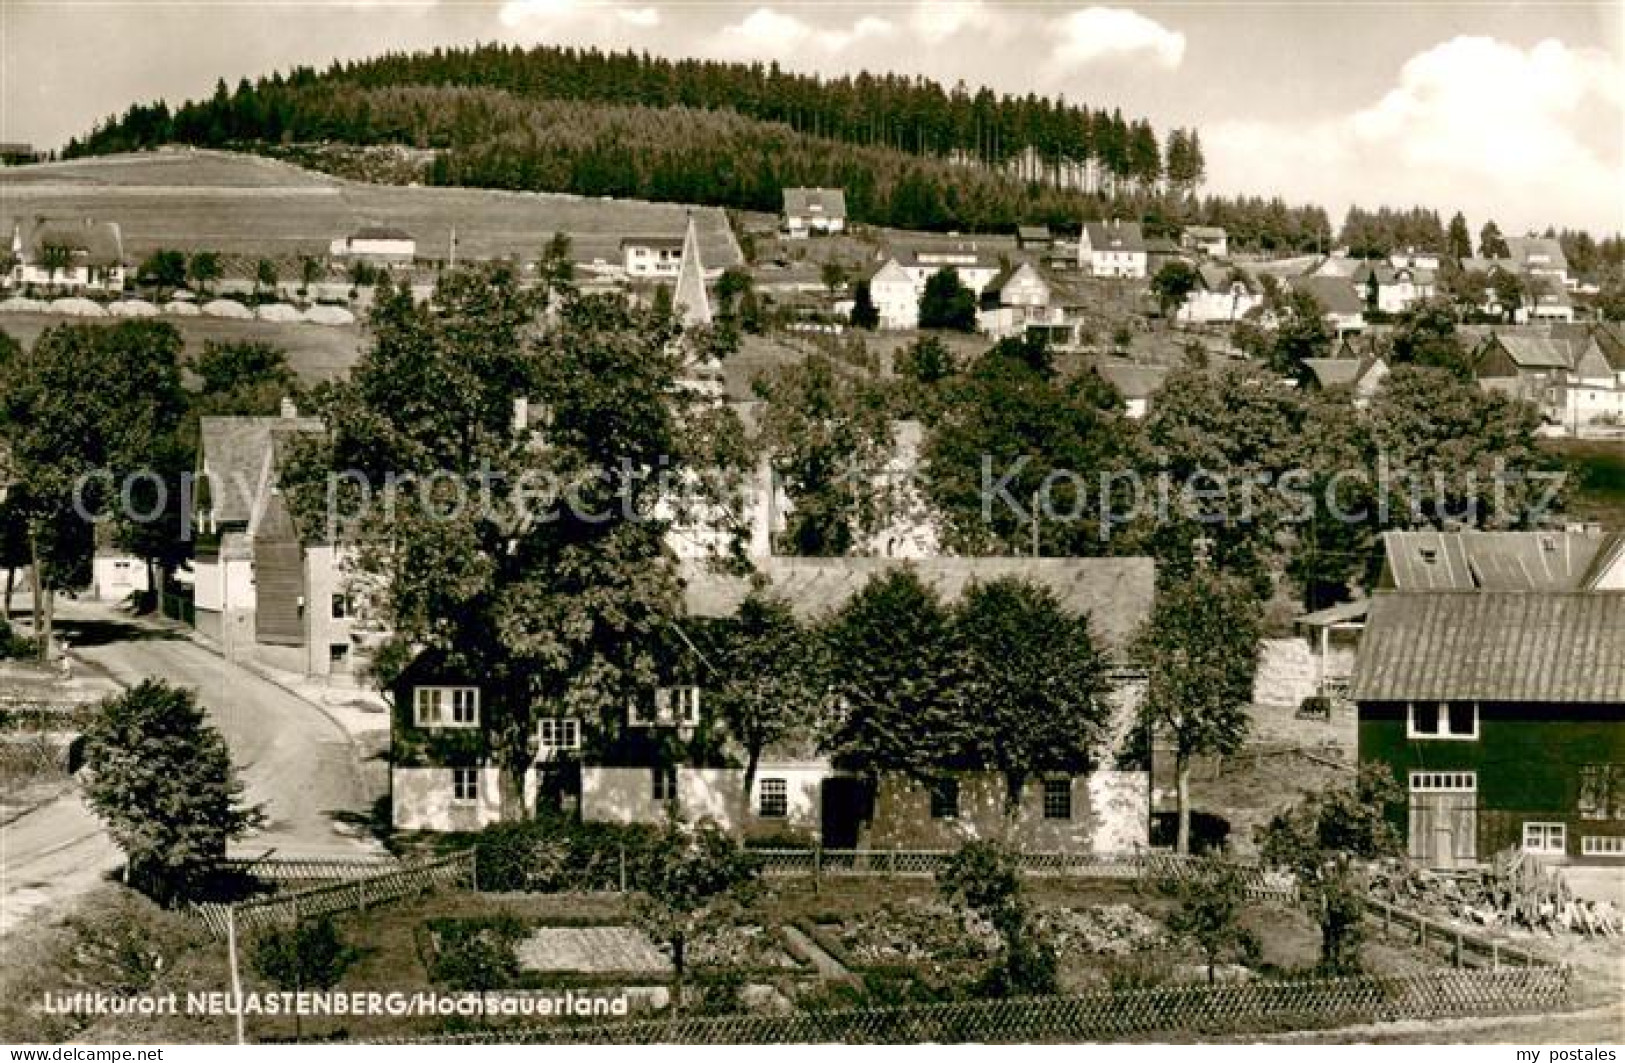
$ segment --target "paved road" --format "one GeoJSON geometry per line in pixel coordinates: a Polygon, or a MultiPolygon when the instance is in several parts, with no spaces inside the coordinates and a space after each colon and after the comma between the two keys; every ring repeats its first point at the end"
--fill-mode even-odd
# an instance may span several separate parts
{"type": "MultiPolygon", "coordinates": [[[[213,654],[183,636],[137,626],[108,610],[79,603],[62,603],[59,623],[76,656],[126,684],[155,676],[195,690],[215,726],[223,732],[245,786],[246,800],[264,807],[266,826],[233,845],[232,855],[341,856],[379,852],[360,826],[368,812],[366,795],[347,737],[313,705],[213,654]]],[[[121,856],[77,795],[71,793],[0,828],[0,934],[90,889],[121,862],[121,856]]]]}

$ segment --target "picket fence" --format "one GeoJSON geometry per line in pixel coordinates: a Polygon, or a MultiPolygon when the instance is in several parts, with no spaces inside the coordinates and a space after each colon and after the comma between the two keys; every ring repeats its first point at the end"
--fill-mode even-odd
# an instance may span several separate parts
{"type": "Polygon", "coordinates": [[[377,1043],[604,1044],[692,1044],[699,1045],[813,1043],[905,1044],[987,1042],[1011,1043],[1108,1041],[1164,1036],[1218,1036],[1331,1027],[1401,1019],[1428,1020],[1557,1011],[1570,1002],[1571,978],[1567,967],[1447,971],[1407,976],[1247,982],[1209,986],[1200,984],[1085,995],[849,1010],[813,1011],[587,1025],[557,1024],[486,1028],[478,1032],[384,1041],[377,1043]]]}
{"type": "Polygon", "coordinates": [[[200,920],[217,936],[224,937],[234,914],[237,933],[243,934],[266,928],[292,925],[303,919],[367,908],[439,889],[475,885],[475,855],[473,849],[419,862],[398,864],[378,873],[232,904],[208,903],[192,905],[187,911],[200,920]]]}

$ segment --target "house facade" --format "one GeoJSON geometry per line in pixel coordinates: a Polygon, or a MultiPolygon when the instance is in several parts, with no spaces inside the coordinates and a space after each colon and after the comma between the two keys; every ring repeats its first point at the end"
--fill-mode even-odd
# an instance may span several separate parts
{"type": "Polygon", "coordinates": [[[1226,229],[1210,226],[1188,226],[1181,232],[1180,243],[1181,248],[1211,258],[1223,259],[1228,257],[1228,240],[1226,229]]]}
{"type": "MultiPolygon", "coordinates": [[[[945,772],[928,784],[899,776],[861,777],[820,756],[804,735],[766,751],[748,785],[742,758],[710,708],[701,668],[671,664],[660,686],[633,695],[622,718],[591,721],[561,714],[537,720],[521,790],[524,814],[546,803],[597,822],[658,823],[672,810],[688,818],[710,817],[739,836],[799,837],[837,848],[949,847],[967,839],[999,834],[1031,848],[1124,852],[1149,843],[1150,772],[1131,763],[1141,681],[1133,672],[1115,671],[1110,747],[1091,771],[1037,773],[1024,790],[1014,819],[1003,816],[1004,779],[989,772],[945,772]]],[[[423,654],[393,687],[392,819],[398,830],[476,830],[503,817],[500,771],[483,736],[493,691],[440,656],[423,654]]],[[[1120,653],[1149,610],[1156,571],[1150,558],[1084,559],[954,558],[914,562],[919,577],[950,602],[975,582],[1015,574],[1048,585],[1068,608],[1088,613],[1101,645],[1120,653]]],[[[823,616],[900,562],[881,558],[770,558],[758,562],[758,575],[804,619],[823,616]]],[[[686,613],[695,623],[732,617],[751,589],[751,580],[698,564],[684,566],[686,613]]]]}
{"type": "Polygon", "coordinates": [[[1239,270],[1227,269],[1215,263],[1203,263],[1197,267],[1197,282],[1175,313],[1177,321],[1190,324],[1232,323],[1241,319],[1250,311],[1263,304],[1262,292],[1256,282],[1239,270]]]}
{"type": "Polygon", "coordinates": [[[1359,757],[1386,765],[1406,794],[1397,820],[1412,858],[1429,866],[1449,869],[1485,863],[1510,848],[1559,863],[1616,865],[1625,860],[1625,593],[1588,591],[1475,591],[1378,593],[1374,595],[1350,691],[1358,707],[1359,757]]]}
{"type": "Polygon", "coordinates": [[[675,279],[680,271],[685,237],[681,236],[657,236],[627,236],[621,240],[622,264],[625,273],[629,278],[650,279],[675,279]]]}
{"type": "Polygon", "coordinates": [[[410,233],[398,228],[386,226],[366,226],[347,236],[334,239],[330,245],[330,255],[335,258],[366,261],[379,265],[411,265],[416,255],[416,240],[410,233]]]}
{"type": "Polygon", "coordinates": [[[15,287],[34,286],[112,292],[122,291],[126,281],[126,266],[120,226],[114,222],[98,222],[88,218],[76,220],[37,218],[30,222],[14,224],[11,242],[13,264],[8,280],[15,287]]]}
{"type": "Polygon", "coordinates": [[[894,258],[888,258],[872,276],[869,281],[871,299],[878,313],[880,328],[888,330],[911,330],[918,327],[920,290],[910,273],[894,258]]]}
{"type": "Polygon", "coordinates": [[[782,229],[789,238],[805,238],[810,235],[838,234],[845,230],[847,213],[844,190],[831,188],[784,188],[783,193],[782,229]]]}
{"type": "Polygon", "coordinates": [[[1087,222],[1082,227],[1078,247],[1078,267],[1098,277],[1142,279],[1148,275],[1148,249],[1140,223],[1112,220],[1105,222],[1087,222]]]}

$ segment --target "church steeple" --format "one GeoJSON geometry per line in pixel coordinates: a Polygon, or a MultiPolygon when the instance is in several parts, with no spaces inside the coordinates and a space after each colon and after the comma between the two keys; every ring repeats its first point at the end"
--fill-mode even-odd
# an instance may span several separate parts
{"type": "Polygon", "coordinates": [[[697,229],[693,215],[689,213],[681,255],[680,266],[673,299],[673,308],[684,327],[709,326],[712,322],[712,314],[705,285],[704,269],[700,255],[697,229]]]}

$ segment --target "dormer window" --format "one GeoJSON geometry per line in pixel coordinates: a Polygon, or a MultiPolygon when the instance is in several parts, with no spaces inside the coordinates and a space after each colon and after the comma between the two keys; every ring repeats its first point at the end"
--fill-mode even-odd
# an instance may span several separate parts
{"type": "Polygon", "coordinates": [[[473,728],[479,724],[479,689],[471,686],[426,686],[414,688],[414,721],[419,728],[473,728]]]}

